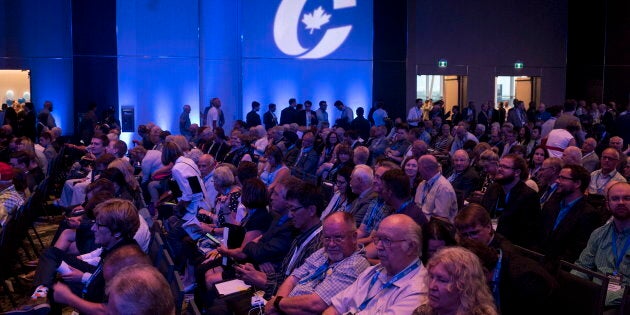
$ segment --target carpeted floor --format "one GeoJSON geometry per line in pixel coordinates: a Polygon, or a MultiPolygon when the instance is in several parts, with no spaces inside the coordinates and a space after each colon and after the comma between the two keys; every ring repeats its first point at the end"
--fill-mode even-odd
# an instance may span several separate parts
{"type": "MultiPolygon", "coordinates": [[[[34,249],[28,241],[24,241],[24,245],[20,253],[20,261],[25,262],[36,259],[43,249],[49,246],[57,230],[58,224],[63,218],[62,216],[54,216],[35,223],[35,228],[41,239],[41,244],[33,231],[29,231],[35,245],[34,249]]],[[[12,295],[17,305],[23,305],[27,302],[29,297],[33,292],[32,282],[23,279],[18,276],[21,274],[25,274],[35,269],[34,267],[29,267],[16,265],[15,270],[17,271],[9,281],[9,286],[13,288],[12,295]]],[[[0,311],[4,312],[10,310],[14,309],[6,293],[0,286],[0,311]]],[[[72,309],[64,309],[63,314],[71,314],[72,309]]]]}

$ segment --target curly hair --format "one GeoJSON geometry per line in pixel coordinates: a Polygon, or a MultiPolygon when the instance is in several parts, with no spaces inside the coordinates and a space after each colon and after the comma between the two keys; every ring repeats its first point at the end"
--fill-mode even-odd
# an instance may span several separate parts
{"type": "MultiPolygon", "coordinates": [[[[449,289],[458,292],[460,296],[460,303],[456,314],[497,314],[493,298],[486,283],[486,278],[483,269],[479,260],[475,254],[468,250],[460,247],[447,247],[438,251],[429,261],[427,267],[429,273],[438,265],[443,266],[451,278],[451,283],[449,289]]],[[[426,277],[427,285],[431,277],[426,277]]]]}

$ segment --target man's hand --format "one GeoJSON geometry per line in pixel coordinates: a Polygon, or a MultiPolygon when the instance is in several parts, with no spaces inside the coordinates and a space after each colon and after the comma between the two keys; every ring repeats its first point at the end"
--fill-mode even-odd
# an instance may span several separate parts
{"type": "Polygon", "coordinates": [[[275,309],[274,304],[276,297],[277,296],[274,296],[266,303],[265,308],[265,314],[268,315],[278,314],[277,310],[275,309]]]}
{"type": "Polygon", "coordinates": [[[77,269],[70,266],[68,266],[70,270],[71,271],[60,276],[66,281],[73,282],[81,282],[82,280],[83,272],[77,269]]]}
{"type": "Polygon", "coordinates": [[[275,270],[274,265],[269,262],[267,262],[260,265],[259,264],[259,269],[264,272],[268,274],[271,274],[275,272],[275,270]]]}
{"type": "Polygon", "coordinates": [[[59,282],[58,282],[53,285],[53,287],[54,299],[57,303],[69,305],[73,296],[75,296],[75,295],[70,289],[67,285],[59,282]]]}
{"type": "Polygon", "coordinates": [[[237,277],[247,283],[259,287],[265,287],[267,282],[267,274],[264,272],[256,270],[252,264],[248,263],[242,265],[235,265],[234,268],[236,272],[237,277]]]}

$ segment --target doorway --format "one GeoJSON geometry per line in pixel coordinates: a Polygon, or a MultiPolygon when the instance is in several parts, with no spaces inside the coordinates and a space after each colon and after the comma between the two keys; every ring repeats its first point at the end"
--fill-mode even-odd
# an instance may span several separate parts
{"type": "Polygon", "coordinates": [[[507,110],[512,108],[514,99],[522,100],[526,105],[526,109],[529,103],[534,102],[537,106],[540,102],[541,77],[519,76],[497,76],[495,82],[495,89],[496,93],[495,98],[495,108],[497,108],[499,103],[503,103],[505,109],[507,110]]]}
{"type": "Polygon", "coordinates": [[[463,105],[467,96],[467,76],[459,75],[417,75],[417,82],[416,97],[425,100],[431,100],[434,102],[440,100],[444,101],[444,109],[447,114],[450,111],[454,105],[463,105]]]}

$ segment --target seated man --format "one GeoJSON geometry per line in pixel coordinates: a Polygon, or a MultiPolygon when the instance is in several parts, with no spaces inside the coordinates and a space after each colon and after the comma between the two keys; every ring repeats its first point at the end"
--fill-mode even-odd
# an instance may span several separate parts
{"type": "Polygon", "coordinates": [[[419,259],[421,248],[421,229],[409,216],[400,214],[393,214],[382,220],[375,235],[374,240],[381,263],[365,270],[353,284],[345,290],[333,297],[331,304],[323,314],[345,314],[349,312],[353,314],[360,312],[367,314],[387,313],[394,314],[411,314],[416,307],[427,302],[427,288],[425,284],[426,270],[419,259]]]}
{"type": "Polygon", "coordinates": [[[113,277],[107,288],[109,299],[107,306],[107,310],[108,314],[125,314],[148,315],[166,315],[175,314],[175,307],[174,298],[169,285],[163,275],[154,267],[150,265],[133,265],[123,269],[113,277]]]}
{"type": "Polygon", "coordinates": [[[630,285],[630,243],[630,184],[623,182],[614,182],[609,185],[607,193],[607,205],[612,214],[612,220],[601,227],[594,230],[590,237],[586,246],[575,263],[576,265],[593,270],[606,275],[610,278],[609,290],[606,299],[606,306],[618,306],[621,302],[624,287],[630,285]]]}
{"type": "Polygon", "coordinates": [[[265,314],[283,314],[321,313],[330,305],[332,297],[353,283],[361,272],[370,266],[368,262],[361,254],[361,250],[357,247],[357,234],[354,219],[350,214],[343,212],[335,212],[324,220],[321,238],[324,246],[313,254],[283,282],[275,296],[265,305],[265,314]]]}

